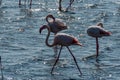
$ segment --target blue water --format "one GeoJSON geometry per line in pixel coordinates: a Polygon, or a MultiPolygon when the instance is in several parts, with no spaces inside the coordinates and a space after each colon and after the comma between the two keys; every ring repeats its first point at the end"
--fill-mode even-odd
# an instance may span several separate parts
{"type": "MultiPolygon", "coordinates": [[[[57,8],[58,6],[58,1],[56,0],[33,0],[32,8],[30,10],[27,1],[26,3],[22,0],[22,4],[19,8],[18,4],[18,0],[2,0],[2,3],[0,7],[0,55],[2,58],[2,68],[4,79],[5,80],[119,80],[120,78],[120,57],[119,59],[120,53],[120,0],[75,0],[70,11],[70,12],[65,13],[59,12],[57,8]],[[83,47],[75,46],[70,46],[70,48],[75,56],[83,74],[84,75],[80,76],[72,57],[69,53],[66,48],[63,48],[60,58],[60,59],[54,71],[55,75],[51,75],[50,72],[53,64],[55,60],[54,56],[54,52],[52,48],[47,47],[44,42],[47,34],[47,30],[44,30],[40,36],[39,32],[39,28],[44,24],[46,24],[45,17],[49,14],[53,14],[56,18],[60,18],[61,19],[69,26],[68,30],[61,31],[63,32],[74,36],[78,38],[80,42],[84,45],[83,47]],[[95,54],[95,39],[87,35],[85,31],[89,25],[97,25],[95,24],[99,22],[101,22],[104,24],[104,28],[108,30],[109,31],[111,31],[112,35],[108,37],[103,37],[99,39],[100,49],[100,57],[99,55],[97,62],[95,58],[91,58],[86,60],[82,60],[82,58],[95,54]]],[[[64,8],[68,4],[67,0],[63,0],[63,6],[64,8]]],[[[51,34],[50,40],[51,44],[54,37],[54,36],[55,35],[51,34]]]]}

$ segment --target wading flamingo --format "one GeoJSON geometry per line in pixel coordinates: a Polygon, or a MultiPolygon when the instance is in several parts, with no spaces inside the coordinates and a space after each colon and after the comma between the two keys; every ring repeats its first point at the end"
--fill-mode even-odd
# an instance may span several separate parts
{"type": "Polygon", "coordinates": [[[59,11],[63,11],[67,12],[70,7],[71,9],[71,6],[74,1],[75,0],[70,0],[69,6],[65,9],[67,10],[62,10],[62,4],[61,6],[62,0],[59,0],[59,8],[58,6],[59,11]]]}
{"type": "MultiPolygon", "coordinates": [[[[32,1],[32,0],[30,0],[30,7],[31,9],[32,1]]],[[[19,0],[19,5],[21,5],[21,0],[19,0]]]]}
{"type": "Polygon", "coordinates": [[[99,55],[99,47],[98,38],[100,38],[104,36],[110,36],[111,34],[112,33],[108,31],[103,28],[103,24],[102,23],[98,23],[98,24],[94,26],[90,26],[87,30],[87,33],[88,35],[96,38],[96,59],[99,55]]]}
{"type": "Polygon", "coordinates": [[[77,45],[81,46],[83,45],[79,43],[81,42],[77,41],[79,40],[74,37],[64,33],[59,33],[55,35],[54,40],[52,44],[49,44],[48,41],[50,34],[50,29],[47,25],[43,25],[39,30],[40,34],[43,29],[47,29],[48,31],[48,32],[45,42],[48,47],[52,47],[58,45],[62,46],[61,47],[57,58],[56,59],[56,60],[52,68],[51,73],[51,75],[53,71],[55,66],[59,59],[62,48],[64,45],[66,47],[72,56],[80,73],[81,76],[82,74],[82,73],[77,63],[75,56],[74,56],[69,48],[69,46],[73,45],[77,45]]]}
{"type": "Polygon", "coordinates": [[[55,34],[62,30],[68,29],[67,28],[66,24],[59,19],[57,19],[52,15],[50,14],[46,16],[46,20],[48,24],[46,24],[50,27],[50,31],[54,33],[55,34]],[[52,20],[49,20],[50,17],[52,20]]]}

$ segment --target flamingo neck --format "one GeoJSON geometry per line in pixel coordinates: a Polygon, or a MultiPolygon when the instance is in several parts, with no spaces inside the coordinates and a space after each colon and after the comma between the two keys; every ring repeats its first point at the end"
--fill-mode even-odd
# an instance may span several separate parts
{"type": "Polygon", "coordinates": [[[48,47],[53,47],[54,45],[54,43],[50,44],[49,45],[48,41],[50,34],[50,28],[48,27],[46,27],[48,31],[48,32],[45,42],[48,47]]]}

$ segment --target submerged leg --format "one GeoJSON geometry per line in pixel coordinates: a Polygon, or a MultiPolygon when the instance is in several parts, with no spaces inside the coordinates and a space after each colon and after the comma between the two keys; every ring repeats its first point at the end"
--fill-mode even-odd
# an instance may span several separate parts
{"type": "Polygon", "coordinates": [[[21,5],[21,0],[19,0],[19,5],[21,5]]]}
{"type": "Polygon", "coordinates": [[[1,80],[4,80],[3,71],[2,66],[1,55],[0,57],[0,64],[1,76],[1,80]]]}
{"type": "Polygon", "coordinates": [[[62,5],[61,4],[62,0],[59,0],[59,8],[58,6],[59,11],[62,11],[62,5]]]}
{"type": "Polygon", "coordinates": [[[96,59],[99,55],[99,47],[98,38],[96,36],[96,59]]]}
{"type": "Polygon", "coordinates": [[[85,59],[97,57],[96,58],[99,56],[99,47],[98,38],[96,36],[96,54],[90,55],[92,56],[88,56],[84,58],[83,57],[83,61],[85,59]]]}
{"type": "Polygon", "coordinates": [[[82,73],[79,67],[75,57],[72,53],[68,46],[67,47],[67,48],[72,56],[78,69],[80,73],[81,76],[82,74],[82,73]]]}
{"type": "Polygon", "coordinates": [[[51,75],[53,71],[55,66],[59,59],[61,51],[63,46],[61,46],[58,56],[56,59],[56,60],[52,68],[51,73],[51,75]]]}
{"type": "Polygon", "coordinates": [[[32,5],[32,0],[30,0],[30,5],[32,5]]]}
{"type": "Polygon", "coordinates": [[[91,55],[81,59],[84,60],[91,58],[95,58],[96,56],[96,59],[99,55],[99,47],[98,38],[96,36],[96,54],[91,55]]]}
{"type": "Polygon", "coordinates": [[[2,4],[2,0],[0,0],[0,6],[2,4]]]}
{"type": "Polygon", "coordinates": [[[32,5],[32,0],[30,0],[30,10],[32,5]]]}
{"type": "Polygon", "coordinates": [[[75,0],[70,0],[70,4],[69,5],[66,9],[67,12],[70,7],[71,9],[71,6],[74,1],[75,0]]]}

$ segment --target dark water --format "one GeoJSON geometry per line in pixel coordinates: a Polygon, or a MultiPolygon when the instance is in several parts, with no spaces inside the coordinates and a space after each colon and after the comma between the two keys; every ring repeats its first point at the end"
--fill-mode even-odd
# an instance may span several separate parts
{"type": "MultiPolygon", "coordinates": [[[[119,80],[120,78],[120,32],[120,0],[75,0],[75,1],[71,10],[67,13],[63,13],[59,12],[57,8],[58,4],[57,5],[58,0],[33,0],[32,10],[31,8],[30,10],[28,5],[25,6],[24,0],[23,0],[23,4],[20,8],[18,5],[18,0],[3,0],[0,9],[0,55],[2,58],[3,72],[4,76],[4,80],[119,80]],[[84,46],[83,47],[75,46],[70,46],[70,48],[75,56],[83,74],[82,76],[79,76],[79,73],[70,54],[69,53],[66,48],[63,49],[61,55],[60,60],[57,65],[54,71],[56,75],[52,76],[50,73],[50,71],[55,59],[53,56],[54,54],[53,49],[46,46],[44,42],[46,37],[47,32],[46,30],[40,35],[38,31],[39,31],[39,27],[46,23],[45,18],[47,14],[52,14],[56,17],[61,19],[65,22],[66,22],[70,29],[62,31],[63,32],[73,35],[79,39],[80,41],[84,46]],[[91,37],[88,36],[85,31],[89,25],[94,25],[98,22],[102,22],[104,25],[105,29],[111,31],[112,35],[109,37],[104,37],[99,39],[100,47],[100,55],[97,62],[94,57],[93,59],[88,59],[84,61],[81,59],[83,58],[90,55],[95,54],[95,39],[91,37]]],[[[63,0],[63,5],[65,8],[68,3],[67,0],[63,0]]],[[[55,35],[51,34],[50,41],[51,43],[54,36],[55,35]]]]}

